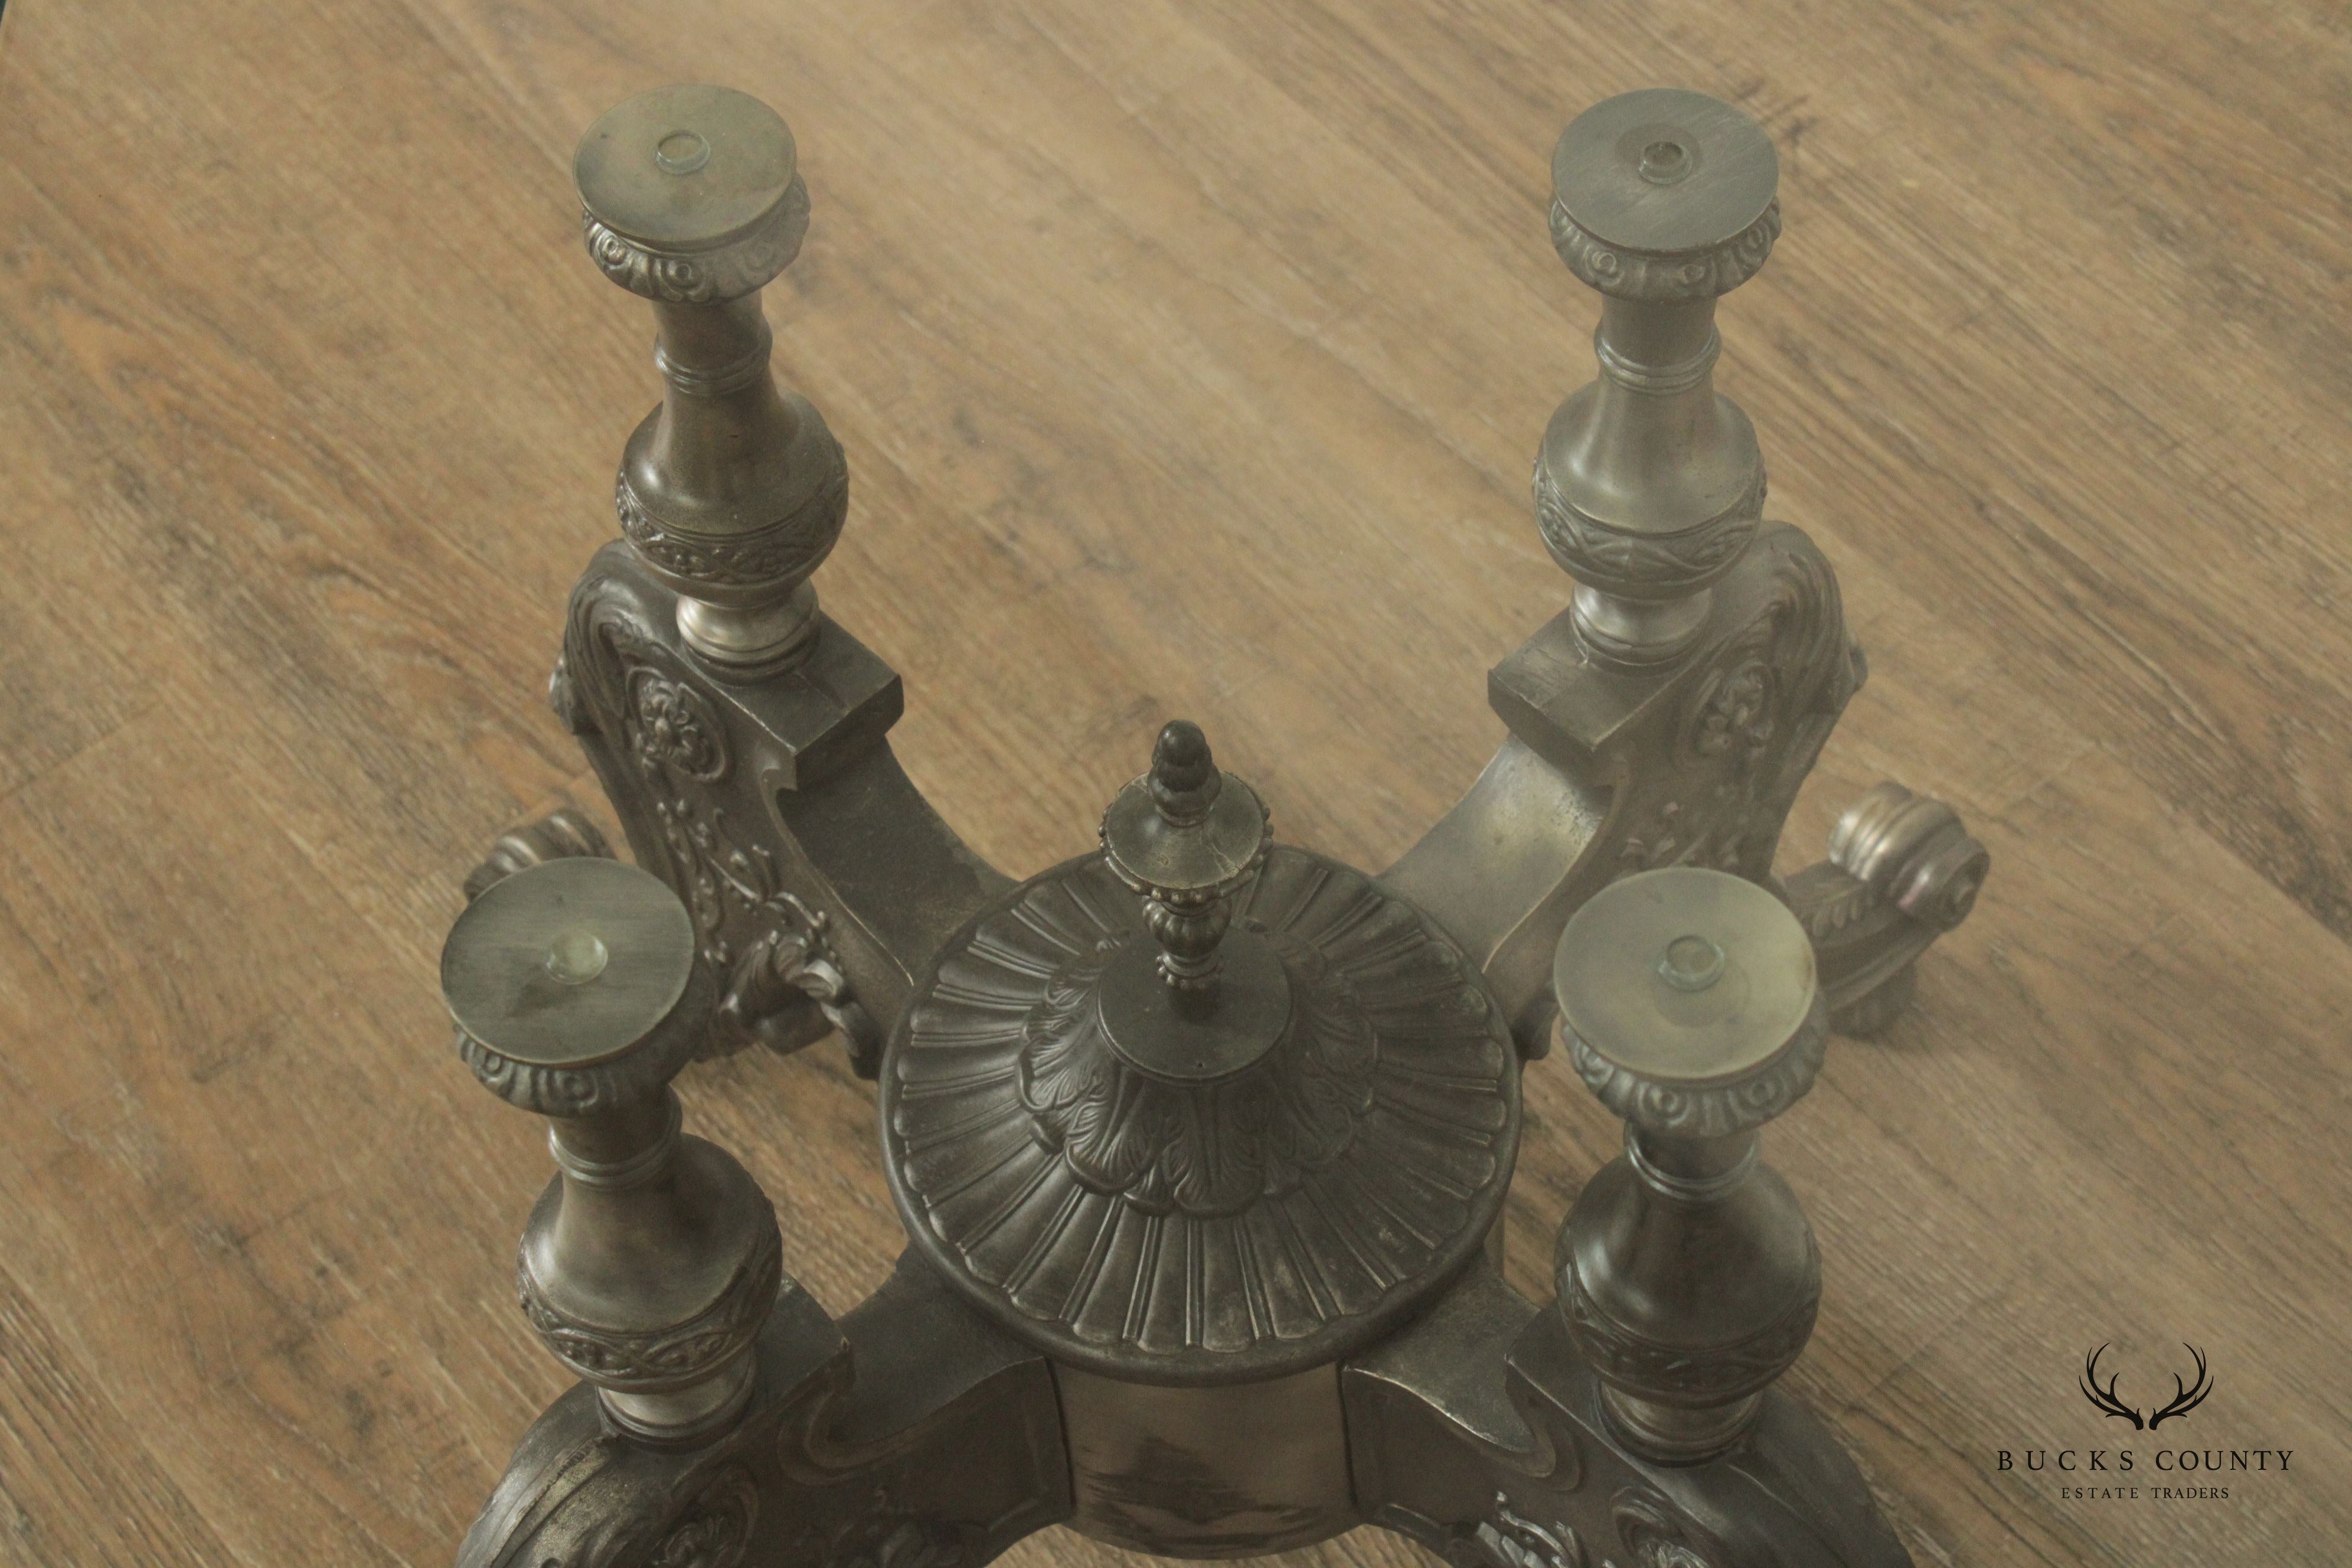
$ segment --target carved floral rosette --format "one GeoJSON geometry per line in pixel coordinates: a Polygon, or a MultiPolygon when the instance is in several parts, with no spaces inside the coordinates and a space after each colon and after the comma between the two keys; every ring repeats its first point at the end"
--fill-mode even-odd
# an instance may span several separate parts
{"type": "Polygon", "coordinates": [[[1675,865],[1702,865],[1761,880],[1770,874],[1781,825],[1824,740],[1865,672],[1858,649],[1847,636],[1835,578],[1817,549],[1798,529],[1773,523],[1763,528],[1726,593],[1761,584],[1766,592],[1731,638],[1707,654],[1672,731],[1671,767],[1640,772],[1613,804],[1619,876],[1675,865]]]}
{"type": "Polygon", "coordinates": [[[1455,1568],[1591,1568],[1590,1559],[1575,1529],[1564,1521],[1541,1521],[1523,1516],[1512,1507],[1507,1494],[1496,1493],[1485,1518],[1449,1526],[1393,1505],[1382,1510],[1375,1521],[1422,1543],[1455,1568]]]}
{"type": "Polygon", "coordinates": [[[915,1243],[990,1314],[1061,1359],[1116,1374],[1169,1381],[1213,1381],[1317,1363],[1350,1350],[1439,1287],[1476,1251],[1500,1206],[1518,1131],[1516,1057],[1506,1027],[1475,969],[1425,918],[1358,873],[1302,850],[1276,846],[1235,914],[1271,940],[1293,976],[1293,1024],[1264,1058],[1223,1081],[1184,1085],[1152,1079],[1118,1058],[1092,1017],[1106,952],[1145,937],[1141,903],[1096,856],[1071,861],[1022,886],[951,942],[908,1010],[887,1056],[882,1082],[888,1173],[915,1243]]]}
{"type": "Polygon", "coordinates": [[[632,784],[619,788],[605,781],[640,861],[673,885],[695,921],[702,958],[724,986],[715,1006],[717,1026],[701,1045],[705,1054],[721,1054],[758,1039],[789,1049],[802,1043],[811,1022],[840,1029],[862,1073],[870,1074],[882,1045],[878,1030],[848,981],[832,935],[832,916],[790,891],[774,849],[762,838],[756,812],[736,804],[747,795],[729,729],[705,681],[648,633],[643,610],[608,581],[592,577],[572,599],[563,655],[551,686],[551,700],[569,730],[604,737],[632,784]]]}
{"type": "Polygon", "coordinates": [[[646,1568],[737,1568],[747,1553],[760,1513],[760,1492],[752,1474],[741,1464],[730,1464],[719,1469],[666,1528],[643,1558],[646,1568]]]}
{"type": "Polygon", "coordinates": [[[1626,1487],[1612,1500],[1612,1513],[1620,1539],[1633,1557],[1633,1568],[1729,1568],[1729,1560],[1710,1535],[1655,1492],[1642,1487],[1626,1487]]]}

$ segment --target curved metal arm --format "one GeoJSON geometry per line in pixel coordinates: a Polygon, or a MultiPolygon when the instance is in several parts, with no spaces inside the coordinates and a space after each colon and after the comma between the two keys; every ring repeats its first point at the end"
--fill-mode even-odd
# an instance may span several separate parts
{"type": "Polygon", "coordinates": [[[1732,1453],[1699,1465],[1654,1465],[1625,1451],[1598,1417],[1599,1388],[1592,1371],[1580,1360],[1556,1310],[1526,1300],[1482,1263],[1419,1326],[1348,1365],[1343,1381],[1359,1506],[1368,1520],[1413,1539],[1460,1568],[1600,1568],[1609,1561],[1785,1568],[1907,1568],[1911,1559],[1877,1514],[1866,1484],[1827,1428],[1793,1400],[1768,1393],[1748,1438],[1732,1453]]]}
{"type": "Polygon", "coordinates": [[[1042,1360],[1013,1344],[956,1301],[918,1264],[909,1263],[838,1325],[795,1286],[778,1303],[760,1342],[756,1390],[741,1419],[715,1441],[683,1447],[635,1442],[598,1417],[593,1390],[583,1384],[556,1402],[530,1430],[457,1554],[458,1568],[614,1568],[641,1563],[725,1568],[751,1563],[780,1568],[976,1568],[1024,1536],[1068,1516],[1069,1486],[1051,1375],[1042,1360]]]}
{"type": "Polygon", "coordinates": [[[626,543],[602,550],[573,593],[564,652],[551,686],[551,704],[585,749],[642,864],[672,884],[693,913],[707,963],[730,980],[719,1050],[757,1041],[790,1051],[840,1027],[860,1074],[870,1077],[900,1006],[940,942],[1010,882],[966,847],[904,775],[884,737],[904,708],[899,677],[836,623],[821,615],[804,657],[790,668],[742,681],[720,679],[686,645],[677,621],[677,595],[653,577],[626,543]]]}
{"type": "Polygon", "coordinates": [[[1589,897],[1621,876],[1668,865],[1696,864],[1767,880],[1787,814],[1832,727],[1863,678],[1862,659],[1847,636],[1833,573],[1801,530],[1768,524],[1713,589],[1708,613],[1695,639],[1674,658],[1642,673],[1613,670],[1592,660],[1565,612],[1491,672],[1489,700],[1512,733],[1466,796],[1380,879],[1439,919],[1485,968],[1529,1056],[1541,1053],[1551,1011],[1550,961],[1561,928],[1589,897]]]}

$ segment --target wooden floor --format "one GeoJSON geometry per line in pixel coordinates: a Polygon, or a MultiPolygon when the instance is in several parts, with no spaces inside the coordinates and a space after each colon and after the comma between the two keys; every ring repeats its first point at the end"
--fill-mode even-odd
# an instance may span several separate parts
{"type": "MultiPolygon", "coordinates": [[[[594,113],[643,87],[705,78],[758,91],[792,121],[816,210],[807,249],[771,300],[782,374],[827,412],[855,476],[849,531],[820,580],[827,605],[908,677],[900,755],[971,841],[1008,869],[1074,854],[1166,716],[1198,716],[1296,843],[1383,866],[1468,783],[1499,736],[1483,672],[1567,600],[1528,515],[1528,466],[1551,407],[1589,375],[1593,304],[1545,243],[1548,147],[1576,110],[1629,86],[1685,83],[1743,102],[1780,146],[1787,234],[1766,273],[1725,303],[1722,384],[1759,425],[1779,514],[1824,544],[1873,665],[1792,824],[1790,864],[1813,858],[1842,805],[1883,775],[1953,801],[1995,856],[1977,914],[1923,964],[1918,1005],[1883,1044],[1839,1043],[1819,1089],[1769,1141],[1822,1236],[1828,1298],[1795,1386],[1844,1433],[1921,1563],[2339,1564],[2352,1533],[2352,32],[2337,5],[1795,0],[12,0],[0,37],[0,1560],[33,1564],[428,1564],[446,1561],[525,1422],[561,1385],[509,1296],[512,1237],[546,1168],[538,1131],[481,1093],[450,1057],[434,965],[465,872],[498,829],[591,784],[541,699],[570,580],[605,537],[618,443],[655,395],[648,319],[580,254],[568,152],[594,113]],[[2103,1446],[2173,1447],[2292,1450],[2288,1474],[2227,1475],[2228,1500],[2073,1500],[1996,1453],[2103,1446]],[[2161,1437],[2122,1434],[2075,1391],[2083,1352],[2105,1341],[2129,1396],[2205,1350],[2215,1392],[2161,1437]]],[[[899,1235],[876,1168],[870,1095],[825,1050],[697,1070],[688,1116],[743,1154],[784,1210],[788,1265],[836,1312],[881,1279],[899,1235]]],[[[1553,1227],[1613,1133],[1558,1060],[1538,1067],[1510,1227],[1516,1279],[1538,1291],[1553,1227]]],[[[1412,1550],[1365,1533],[1286,1561],[1404,1564],[1412,1550]]],[[[1056,1531],[1010,1562],[1108,1564],[1120,1555],[1056,1531]]]]}

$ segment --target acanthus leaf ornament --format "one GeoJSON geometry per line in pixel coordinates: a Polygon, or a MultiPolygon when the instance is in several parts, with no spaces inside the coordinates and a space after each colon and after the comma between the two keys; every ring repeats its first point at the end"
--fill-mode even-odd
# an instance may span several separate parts
{"type": "Polygon", "coordinates": [[[1619,1536],[1639,1568],[1733,1568],[1717,1547],[1703,1531],[1655,1492],[1643,1488],[1627,1488],[1617,1496],[1612,1506],[1619,1536]]]}
{"type": "Polygon", "coordinates": [[[643,1048],[611,1059],[579,1065],[550,1065],[516,1059],[478,1038],[461,1025],[455,1032],[454,1051],[484,1087],[516,1107],[542,1116],[574,1119],[596,1115],[651,1093],[671,1078],[699,1047],[699,1033],[691,1021],[716,996],[715,978],[707,971],[699,970],[688,980],[679,1019],[658,1030],[643,1048]]]}
{"type": "Polygon", "coordinates": [[[747,1555],[761,1510],[756,1480],[746,1467],[732,1463],[705,1482],[679,1516],[654,1543],[645,1558],[645,1568],[739,1568],[747,1555]]]}
{"type": "Polygon", "coordinates": [[[1104,964],[1118,944],[1108,942],[1055,973],[1026,1021],[1021,1063],[1022,1098],[1043,1142],[1060,1150],[1079,1183],[1093,1191],[1118,1194],[1144,1214],[1235,1215],[1265,1197],[1289,1194],[1309,1173],[1328,1167],[1344,1152],[1374,1102],[1378,1039],[1360,1003],[1318,952],[1295,941],[1276,941],[1296,990],[1307,996],[1279,1044],[1255,1069],[1209,1084],[1168,1083],[1124,1062],[1101,1030],[1099,989],[1104,964]]]}
{"type": "Polygon", "coordinates": [[[492,1050],[460,1028],[456,1035],[454,1050],[481,1083],[509,1103],[541,1115],[578,1117],[606,1110],[630,1096],[640,1074],[629,1068],[612,1070],[552,1068],[520,1062],[492,1050]]]}
{"type": "Polygon", "coordinates": [[[1804,1299],[1745,1341],[1727,1346],[1692,1347],[1662,1343],[1629,1330],[1600,1307],[1571,1268],[1561,1272],[1559,1307],[1575,1331],[1579,1344],[1601,1372],[1663,1401],[1717,1404],[1737,1400],[1769,1384],[1798,1359],[1816,1325],[1818,1296],[1804,1299]]]}
{"type": "Polygon", "coordinates": [[[1845,637],[1836,583],[1818,552],[1793,530],[1776,526],[1757,542],[1769,595],[1740,631],[1706,656],[1672,735],[1673,768],[1645,779],[1615,805],[1623,829],[1618,850],[1619,876],[1675,865],[1700,865],[1759,879],[1769,874],[1781,822],[1838,714],[1860,683],[1860,667],[1845,637]]]}
{"type": "Polygon", "coordinates": [[[746,232],[696,254],[667,251],[631,238],[584,209],[582,217],[583,238],[593,261],[611,281],[646,299],[671,304],[707,304],[739,298],[763,286],[782,271],[798,253],[810,220],[810,201],[804,182],[794,176],[779,205],[746,232]]]}
{"type": "Polygon", "coordinates": [[[1654,304],[1715,299],[1748,280],[1764,266],[1782,228],[1778,201],[1773,201],[1758,218],[1724,242],[1695,254],[1646,252],[1605,242],[1578,224],[1560,201],[1553,201],[1548,216],[1555,250],[1575,277],[1604,294],[1654,304]]]}
{"type": "Polygon", "coordinates": [[[1534,467],[1531,483],[1539,532],[1557,562],[1577,579],[1633,596],[1669,590],[1685,591],[1717,578],[1738,559],[1759,530],[1767,485],[1759,470],[1749,491],[1721,514],[1694,527],[1674,532],[1651,532],[1619,527],[1588,515],[1571,501],[1539,455],[1534,467]]]}
{"type": "Polygon", "coordinates": [[[789,1051],[830,1026],[841,1032],[854,1061],[869,1073],[879,1056],[880,1033],[857,998],[830,937],[831,915],[788,888],[775,851],[754,832],[739,828],[730,803],[737,767],[734,743],[703,679],[661,646],[627,605],[604,595],[586,595],[574,604],[565,654],[551,689],[566,719],[610,737],[636,775],[637,816],[631,827],[641,854],[656,847],[700,931],[703,959],[727,984],[714,1053],[758,1041],[789,1051]]]}
{"type": "Polygon", "coordinates": [[[1565,1523],[1547,1525],[1524,1517],[1512,1509],[1507,1495],[1496,1494],[1489,1518],[1479,1521],[1468,1538],[1476,1568],[1586,1568],[1587,1559],[1576,1531],[1565,1523]]]}
{"type": "Polygon", "coordinates": [[[1759,1126],[1780,1115],[1811,1090],[1825,1058],[1830,1033],[1828,1006],[1817,1001],[1806,1022],[1781,1055],[1763,1068],[1737,1081],[1717,1085],[1671,1085],[1646,1079],[1608,1059],[1570,1026],[1561,1028],[1574,1068],[1595,1097],[1617,1115],[1641,1126],[1681,1137],[1717,1138],[1759,1126]]]}
{"type": "Polygon", "coordinates": [[[1279,844],[1268,853],[1235,922],[1265,933],[1295,977],[1292,1027],[1258,1061],[1217,1082],[1162,1082],[1121,1058],[1094,1022],[1105,967],[1124,944],[1145,939],[1139,901],[1097,856],[1068,862],[1017,889],[957,941],[904,1015],[882,1079],[891,1182],[920,1220],[917,1245],[995,1318],[1089,1365],[1125,1366],[1133,1360],[1220,1379],[1312,1360],[1368,1332],[1457,1268],[1488,1224],[1517,1139],[1517,1056],[1474,971],[1425,918],[1351,869],[1279,844]],[[1233,1306],[1213,1317],[1167,1310],[1203,1266],[1232,1270],[1233,1306]]]}
{"type": "Polygon", "coordinates": [[[1412,1510],[1391,1505],[1376,1521],[1422,1543],[1454,1568],[1592,1568],[1577,1530],[1565,1521],[1538,1521],[1516,1510],[1507,1494],[1497,1491],[1484,1516],[1448,1525],[1412,1510]]]}
{"type": "Polygon", "coordinates": [[[965,1568],[967,1554],[958,1531],[939,1519],[899,1508],[886,1491],[877,1491],[856,1516],[824,1531],[805,1531],[794,1544],[793,1560],[823,1563],[827,1568],[965,1568]]]}

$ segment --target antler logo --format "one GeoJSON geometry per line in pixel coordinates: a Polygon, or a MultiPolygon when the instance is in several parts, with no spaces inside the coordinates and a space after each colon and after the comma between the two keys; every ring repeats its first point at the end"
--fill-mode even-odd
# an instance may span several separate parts
{"type": "Polygon", "coordinates": [[[2210,1393],[2211,1382],[2203,1352],[2184,1342],[2197,1364],[2195,1383],[2184,1386],[2176,1373],[2176,1397],[2160,1409],[2153,1411],[2144,1419],[2137,1408],[2121,1401],[2116,1393],[2117,1374],[2111,1373],[2104,1388],[2097,1381],[2097,1363],[2108,1345],[2104,1343],[2087,1355],[2080,1386],[2087,1400],[2111,1418],[2126,1419],[2135,1430],[2153,1430],[2165,1419],[2189,1413],[2210,1393]]]}

